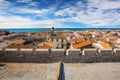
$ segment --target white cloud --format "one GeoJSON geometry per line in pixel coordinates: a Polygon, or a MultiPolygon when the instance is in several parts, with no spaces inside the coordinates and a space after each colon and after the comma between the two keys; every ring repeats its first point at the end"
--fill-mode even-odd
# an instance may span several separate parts
{"type": "Polygon", "coordinates": [[[33,0],[19,0],[19,1],[28,3],[28,5],[26,6],[17,7],[19,6],[13,6],[15,5],[9,2],[4,0],[0,0],[0,12],[1,10],[0,15],[0,28],[35,28],[40,27],[38,28],[49,27],[54,26],[59,27],[63,27],[63,25],[57,21],[52,20],[48,18],[39,20],[33,20],[35,19],[30,17],[42,16],[41,17],[41,18],[45,18],[43,17],[48,15],[47,14],[51,13],[53,9],[54,8],[49,9],[45,8],[47,9],[42,8],[44,9],[30,8],[29,9],[29,5],[34,6],[39,3],[34,2],[30,2],[33,0]],[[11,13],[20,14],[26,14],[35,15],[33,16],[27,16],[27,18],[24,16],[17,16],[11,13]],[[4,2],[4,6],[3,4],[4,2]]]}
{"type": "Polygon", "coordinates": [[[9,12],[12,12],[22,14],[34,14],[34,16],[38,15],[42,16],[51,12],[53,10],[51,9],[35,9],[25,8],[27,7],[24,8],[18,7],[13,9],[9,12]]]}
{"type": "Polygon", "coordinates": [[[0,9],[4,9],[3,8],[11,6],[11,3],[5,0],[0,0],[0,9]]]}
{"type": "Polygon", "coordinates": [[[40,21],[31,19],[28,18],[25,18],[17,16],[12,16],[6,17],[0,16],[0,21],[1,25],[0,23],[0,28],[38,28],[36,27],[41,28],[42,28],[54,26],[59,27],[63,27],[63,25],[56,21],[52,20],[40,20],[42,21],[38,20],[40,21]]]}
{"type": "Polygon", "coordinates": [[[67,8],[60,10],[55,13],[55,16],[73,16],[74,14],[77,10],[77,8],[75,7],[71,7],[67,8]]]}
{"type": "Polygon", "coordinates": [[[14,6],[15,3],[13,3],[3,0],[1,0],[0,3],[0,15],[11,15],[9,16],[14,15],[11,13],[20,14],[27,14],[34,15],[34,17],[38,16],[42,16],[42,17],[46,15],[47,14],[51,14],[49,13],[53,12],[53,8],[48,9],[46,8],[39,9],[35,7],[39,4],[41,3],[36,2],[31,1],[33,0],[17,0],[23,2],[28,2],[27,5],[23,6],[14,6]],[[32,6],[31,8],[29,7],[32,6]]]}
{"type": "Polygon", "coordinates": [[[72,17],[70,20],[77,22],[78,22],[90,25],[99,26],[105,26],[118,25],[120,24],[119,21],[120,23],[120,14],[116,12],[108,12],[104,14],[103,15],[102,11],[100,11],[92,12],[88,11],[88,14],[86,14],[82,11],[79,12],[79,14],[78,12],[76,17],[72,17]]]}
{"type": "Polygon", "coordinates": [[[12,3],[8,1],[4,0],[0,0],[0,28],[6,27],[6,28],[29,27],[44,27],[42,26],[48,27],[55,26],[62,27],[66,27],[60,22],[75,22],[89,25],[90,26],[96,26],[94,27],[101,26],[109,26],[120,25],[120,14],[117,9],[120,9],[120,0],[87,0],[87,3],[85,4],[82,2],[81,1],[75,2],[73,2],[77,4],[73,5],[67,4],[60,7],[63,9],[57,10],[57,4],[56,6],[51,6],[48,8],[41,8],[41,9],[34,7],[30,8],[30,6],[36,6],[40,4],[41,3],[35,2],[32,0],[17,0],[18,3],[26,3],[26,5],[24,6],[19,7],[13,5],[17,3],[12,3]],[[34,17],[40,18],[40,20],[34,20],[33,16],[34,17]],[[26,15],[27,13],[27,17],[29,17],[30,18],[25,18],[25,16],[21,16],[25,14],[26,15]],[[19,14],[19,16],[13,15],[15,14],[19,14]],[[55,12],[56,9],[57,11],[55,12]],[[52,16],[52,21],[51,19],[52,16]]]}
{"type": "Polygon", "coordinates": [[[39,3],[41,2],[35,2],[32,0],[18,0],[15,2],[20,3],[26,3],[26,6],[31,6],[36,7],[41,4],[39,3]]]}
{"type": "Polygon", "coordinates": [[[0,0],[0,15],[8,15],[5,10],[8,10],[9,7],[11,7],[11,2],[9,2],[5,0],[0,0]]]}
{"type": "Polygon", "coordinates": [[[116,25],[120,25],[120,14],[117,9],[119,8],[120,10],[120,1],[116,1],[115,3],[115,1],[101,0],[88,0],[88,2],[86,6],[84,3],[78,2],[77,1],[76,6],[70,6],[69,8],[65,8],[57,11],[55,14],[57,16],[62,16],[66,15],[66,16],[68,15],[69,17],[65,19],[66,18],[62,18],[59,20],[63,21],[74,22],[76,22],[89,25],[96,27],[97,26],[109,26],[116,25]]]}
{"type": "Polygon", "coordinates": [[[33,1],[31,0],[17,0],[17,2],[22,3],[27,3],[33,1]]]}
{"type": "Polygon", "coordinates": [[[101,10],[113,9],[120,8],[120,0],[88,0],[88,3],[89,7],[95,7],[101,10]]]}
{"type": "Polygon", "coordinates": [[[32,6],[36,6],[40,5],[40,3],[36,2],[31,2],[27,5],[32,6]]]}

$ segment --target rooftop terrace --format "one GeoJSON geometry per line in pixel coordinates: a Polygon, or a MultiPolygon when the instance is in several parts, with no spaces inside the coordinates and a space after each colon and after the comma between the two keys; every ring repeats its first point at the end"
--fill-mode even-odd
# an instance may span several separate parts
{"type": "Polygon", "coordinates": [[[48,51],[48,49],[39,49],[23,48],[19,49],[15,48],[7,48],[5,49],[0,49],[0,80],[119,80],[120,78],[120,49],[117,48],[113,49],[100,49],[98,50],[93,48],[91,49],[83,49],[82,51],[79,49],[70,49],[68,50],[68,54],[67,56],[64,49],[52,49],[51,55],[48,51]]]}
{"type": "Polygon", "coordinates": [[[120,63],[93,63],[89,64],[83,63],[75,63],[77,64],[71,63],[63,63],[62,66],[60,64],[62,63],[55,63],[43,64],[27,63],[1,63],[0,68],[0,80],[119,80],[120,78],[120,63]]]}

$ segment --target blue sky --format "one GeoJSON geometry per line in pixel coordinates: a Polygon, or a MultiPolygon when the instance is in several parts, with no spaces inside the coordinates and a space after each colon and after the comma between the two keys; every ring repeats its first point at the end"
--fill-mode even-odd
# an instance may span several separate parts
{"type": "Polygon", "coordinates": [[[0,0],[0,28],[45,28],[55,26],[53,27],[68,28],[70,27],[75,28],[119,28],[120,26],[120,0],[0,0]]]}

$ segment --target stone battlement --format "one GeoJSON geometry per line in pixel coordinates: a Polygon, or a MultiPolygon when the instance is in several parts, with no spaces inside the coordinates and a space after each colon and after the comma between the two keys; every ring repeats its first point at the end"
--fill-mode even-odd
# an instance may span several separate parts
{"type": "Polygon", "coordinates": [[[81,62],[85,63],[100,62],[120,62],[120,49],[117,48],[113,49],[99,49],[99,50],[92,48],[80,50],[81,49],[68,49],[68,55],[66,55],[66,51],[63,49],[52,49],[51,54],[49,53],[48,49],[37,49],[23,48],[19,49],[15,48],[8,48],[4,49],[0,49],[0,62],[31,62],[46,63],[57,62],[62,61],[68,63],[74,63],[81,62]]]}

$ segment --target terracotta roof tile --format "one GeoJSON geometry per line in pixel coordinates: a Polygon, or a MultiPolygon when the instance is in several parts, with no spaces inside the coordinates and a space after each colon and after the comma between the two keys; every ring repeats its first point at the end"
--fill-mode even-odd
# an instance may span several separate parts
{"type": "Polygon", "coordinates": [[[50,42],[45,42],[41,44],[38,44],[39,47],[43,49],[44,47],[44,49],[48,49],[53,47],[57,44],[50,42]]]}
{"type": "Polygon", "coordinates": [[[70,41],[73,43],[79,43],[85,41],[85,38],[84,37],[81,37],[73,39],[70,41]]]}
{"type": "Polygon", "coordinates": [[[92,43],[88,40],[81,43],[75,44],[73,44],[73,48],[80,48],[91,44],[92,43]]]}
{"type": "Polygon", "coordinates": [[[106,38],[100,38],[97,40],[104,42],[108,42],[106,38]]]}
{"type": "Polygon", "coordinates": [[[110,44],[103,42],[101,42],[101,45],[105,48],[111,48],[110,44]]]}
{"type": "Polygon", "coordinates": [[[21,44],[22,44],[26,41],[22,39],[18,40],[15,40],[11,42],[16,45],[21,44]]]}
{"type": "Polygon", "coordinates": [[[93,47],[103,49],[111,48],[110,44],[105,42],[99,41],[97,42],[99,43],[93,43],[93,47]]]}

